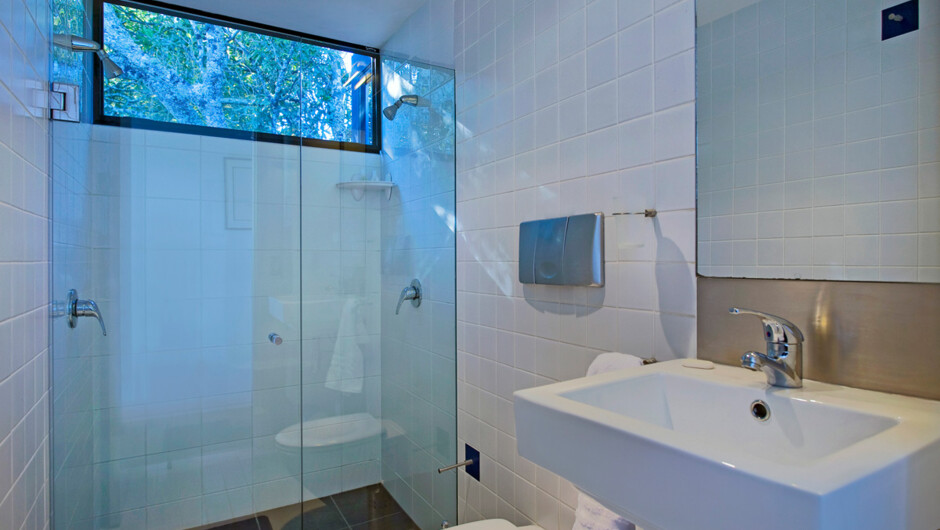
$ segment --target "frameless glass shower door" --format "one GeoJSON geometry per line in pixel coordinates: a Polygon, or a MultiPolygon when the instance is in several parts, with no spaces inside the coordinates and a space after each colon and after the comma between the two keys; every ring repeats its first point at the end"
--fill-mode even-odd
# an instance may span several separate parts
{"type": "Polygon", "coordinates": [[[69,151],[80,158],[56,166],[65,187],[81,178],[76,190],[62,189],[54,201],[53,295],[65,304],[68,290],[75,289],[79,298],[95,300],[109,332],[105,337],[94,319],[78,318],[73,330],[66,316],[52,321],[56,356],[53,385],[60,390],[53,405],[56,526],[123,528],[189,528],[300,502],[300,452],[279,441],[278,435],[300,420],[300,293],[299,153],[297,147],[191,135],[96,126],[55,125],[62,135],[72,134],[69,151]]]}

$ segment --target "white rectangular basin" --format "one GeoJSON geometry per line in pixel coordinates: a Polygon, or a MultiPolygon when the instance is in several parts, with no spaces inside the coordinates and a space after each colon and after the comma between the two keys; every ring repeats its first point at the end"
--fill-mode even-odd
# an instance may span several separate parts
{"type": "Polygon", "coordinates": [[[940,528],[940,403],[808,381],[799,389],[769,388],[763,374],[717,364],[712,370],[688,368],[677,360],[519,391],[514,399],[519,454],[571,481],[578,487],[646,529],[835,529],[940,528]],[[752,413],[752,404],[759,399],[769,414],[763,422],[752,413]]]}

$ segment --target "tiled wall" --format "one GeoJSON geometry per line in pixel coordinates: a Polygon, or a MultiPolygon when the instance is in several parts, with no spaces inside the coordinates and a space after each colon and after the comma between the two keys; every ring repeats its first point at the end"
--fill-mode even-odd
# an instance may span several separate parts
{"type": "MultiPolygon", "coordinates": [[[[52,399],[50,431],[53,502],[51,517],[53,524],[61,528],[81,527],[94,518],[94,490],[87,485],[93,482],[95,454],[94,442],[93,359],[103,351],[102,335],[95,322],[85,320],[78,328],[69,328],[63,312],[68,290],[73,288],[82,298],[99,299],[103,292],[102,275],[97,273],[94,264],[95,220],[88,218],[97,203],[90,190],[92,169],[89,139],[93,128],[89,124],[54,121],[49,123],[52,146],[51,191],[52,253],[51,294],[58,317],[50,321],[51,355],[51,391],[52,399]]],[[[54,48],[52,56],[51,80],[89,87],[92,76],[91,62],[81,55],[54,48]]],[[[53,3],[53,33],[85,34],[90,25],[81,2],[73,0],[61,0],[53,3]]]]}
{"type": "Polygon", "coordinates": [[[571,528],[577,493],[569,483],[516,455],[512,392],[522,388],[583,376],[591,360],[602,351],[618,351],[663,359],[694,356],[695,334],[694,12],[692,0],[516,0],[458,0],[456,9],[458,260],[458,437],[482,450],[482,483],[469,480],[460,472],[461,522],[501,516],[517,523],[534,522],[549,530],[571,528]],[[518,224],[523,221],[590,212],[606,213],[606,286],[601,289],[521,285],[517,279],[518,224]],[[660,214],[652,220],[639,216],[608,216],[614,212],[639,211],[655,207],[660,214]]]}
{"type": "Polygon", "coordinates": [[[383,54],[442,67],[452,68],[454,63],[454,49],[453,28],[455,0],[428,0],[406,20],[381,48],[383,54]]]}
{"type": "Polygon", "coordinates": [[[398,186],[390,201],[382,199],[382,391],[383,417],[387,430],[383,443],[382,480],[395,499],[422,528],[439,528],[443,521],[456,521],[456,473],[438,474],[437,469],[455,462],[457,441],[456,400],[455,229],[454,88],[453,70],[383,56],[383,105],[389,105],[403,94],[417,94],[431,102],[427,107],[401,107],[394,121],[383,120],[383,170],[398,186]],[[405,301],[398,315],[393,314],[400,292],[416,278],[423,286],[423,300],[418,309],[405,301]]]}
{"type": "Polygon", "coordinates": [[[699,267],[704,275],[739,277],[914,281],[940,282],[940,65],[940,9],[937,2],[920,1],[920,30],[881,42],[881,10],[897,1],[789,1],[763,0],[698,27],[699,217],[699,267]]]}
{"type": "Polygon", "coordinates": [[[12,0],[4,3],[0,16],[0,527],[14,529],[42,529],[48,526],[49,501],[48,474],[48,305],[49,289],[48,222],[49,152],[48,125],[43,110],[33,107],[38,92],[45,90],[49,67],[48,52],[49,5],[43,2],[12,0]]]}
{"type": "MultiPolygon", "coordinates": [[[[52,516],[63,528],[69,528],[73,521],[86,521],[91,519],[93,491],[85,486],[92,481],[93,465],[93,381],[92,358],[101,348],[99,330],[94,322],[83,322],[81,327],[70,329],[62,316],[50,321],[52,394],[51,423],[51,462],[53,485],[56,493],[53,497],[52,516]]],[[[84,215],[92,209],[93,198],[88,189],[88,142],[84,140],[90,134],[91,126],[62,122],[51,122],[52,156],[51,185],[52,254],[51,295],[61,312],[69,289],[74,289],[84,298],[97,299],[101,293],[96,281],[101,276],[94,274],[92,241],[93,228],[84,215]]]]}

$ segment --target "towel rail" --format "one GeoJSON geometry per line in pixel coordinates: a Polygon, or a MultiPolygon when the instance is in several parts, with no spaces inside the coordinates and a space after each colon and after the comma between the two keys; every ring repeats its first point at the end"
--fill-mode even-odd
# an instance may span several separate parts
{"type": "Polygon", "coordinates": [[[462,462],[457,463],[449,466],[439,468],[437,473],[441,473],[461,467],[466,466],[472,465],[474,461],[473,459],[469,459],[462,462]]]}

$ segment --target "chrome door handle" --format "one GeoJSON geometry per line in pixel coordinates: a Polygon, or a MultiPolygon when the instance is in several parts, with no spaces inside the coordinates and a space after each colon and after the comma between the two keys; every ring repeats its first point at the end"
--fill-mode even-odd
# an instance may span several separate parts
{"type": "Polygon", "coordinates": [[[404,288],[401,292],[395,312],[398,316],[401,306],[405,300],[411,300],[413,306],[418,308],[421,304],[422,296],[422,288],[420,283],[417,279],[413,279],[409,287],[404,288]]]}
{"type": "Polygon", "coordinates": [[[68,294],[67,312],[68,320],[68,324],[70,328],[77,328],[77,319],[80,317],[93,317],[97,319],[102,331],[103,336],[107,335],[106,328],[102,314],[95,301],[90,299],[86,300],[79,299],[75,289],[71,289],[68,294]]]}

